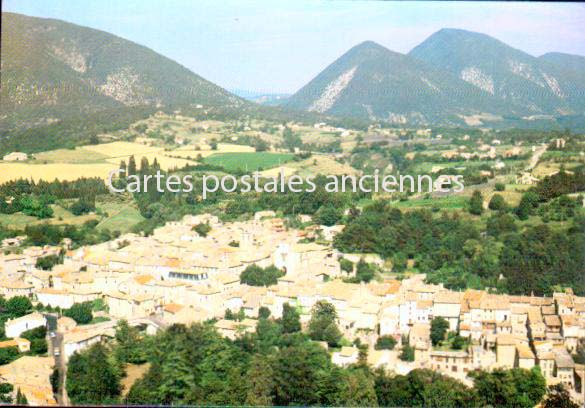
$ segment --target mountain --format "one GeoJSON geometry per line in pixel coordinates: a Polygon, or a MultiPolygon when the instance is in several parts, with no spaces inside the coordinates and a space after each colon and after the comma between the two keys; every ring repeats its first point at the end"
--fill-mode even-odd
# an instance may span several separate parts
{"type": "Polygon", "coordinates": [[[442,29],[432,35],[406,55],[393,52],[371,41],[357,45],[339,58],[290,98],[284,106],[334,115],[345,115],[415,124],[427,123],[508,126],[533,126],[543,120],[558,127],[564,118],[571,118],[571,123],[585,118],[585,57],[556,53],[546,54],[538,58],[511,47],[488,35],[457,29],[442,29]]]}
{"type": "Polygon", "coordinates": [[[503,112],[503,107],[497,104],[494,97],[490,93],[464,81],[446,71],[440,70],[410,56],[391,51],[374,42],[368,41],[354,47],[330,65],[316,77],[289,99],[285,106],[295,109],[302,109],[336,115],[346,115],[388,120],[399,123],[428,123],[434,121],[450,122],[456,124],[462,122],[462,116],[467,115],[503,112]]]}
{"type": "Polygon", "coordinates": [[[574,74],[581,75],[581,79],[585,79],[585,57],[577,55],[555,52],[551,52],[543,55],[539,57],[540,60],[548,62],[553,64],[559,67],[563,67],[565,70],[573,72],[574,74]]]}
{"type": "Polygon", "coordinates": [[[508,103],[524,107],[530,115],[550,115],[583,114],[585,110],[585,85],[579,73],[565,67],[560,61],[568,58],[553,54],[546,57],[537,58],[517,49],[513,48],[498,40],[487,35],[458,29],[441,29],[411,51],[409,55],[428,64],[444,69],[473,85],[508,103]]]}
{"type": "Polygon", "coordinates": [[[0,120],[3,128],[27,127],[46,124],[62,119],[115,108],[150,105],[155,107],[184,104],[199,104],[207,106],[241,106],[244,101],[197,75],[175,62],[145,47],[105,32],[52,19],[37,18],[11,13],[2,13],[1,105],[0,120]]]}

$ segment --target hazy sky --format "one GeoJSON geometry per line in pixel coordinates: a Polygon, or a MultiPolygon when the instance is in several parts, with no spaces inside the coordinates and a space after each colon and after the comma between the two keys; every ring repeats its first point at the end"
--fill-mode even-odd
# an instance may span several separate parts
{"type": "Polygon", "coordinates": [[[485,33],[536,56],[551,51],[556,51],[585,55],[585,4],[568,3],[490,2],[406,2],[287,0],[55,0],[3,0],[4,10],[35,16],[56,18],[109,32],[146,46],[180,63],[206,78],[228,89],[240,89],[267,92],[293,92],[302,86],[348,49],[365,40],[373,40],[395,51],[407,52],[434,32],[445,27],[466,29],[485,33]]]}

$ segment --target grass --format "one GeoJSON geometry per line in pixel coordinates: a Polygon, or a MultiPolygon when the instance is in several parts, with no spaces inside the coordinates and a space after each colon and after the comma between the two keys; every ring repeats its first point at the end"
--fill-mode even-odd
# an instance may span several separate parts
{"type": "Polygon", "coordinates": [[[222,166],[229,171],[236,171],[238,170],[250,172],[267,169],[278,166],[291,160],[294,154],[284,153],[254,152],[239,152],[237,153],[218,153],[205,158],[205,163],[222,166]]]}
{"type": "Polygon", "coordinates": [[[98,204],[98,207],[107,212],[109,216],[98,224],[96,228],[103,229],[107,229],[111,231],[118,231],[122,233],[129,232],[133,226],[144,220],[144,219],[140,214],[138,210],[129,204],[111,203],[98,204]]]}
{"type": "MultiPolygon", "coordinates": [[[[64,208],[59,205],[52,205],[54,212],[54,217],[47,219],[38,219],[35,217],[24,215],[23,213],[7,214],[0,214],[0,224],[4,226],[20,230],[29,225],[33,225],[45,223],[56,224],[81,225],[89,220],[101,218],[95,214],[86,214],[78,216],[74,215],[64,208]]],[[[138,210],[129,204],[121,203],[97,203],[97,207],[104,212],[108,213],[108,217],[102,217],[100,222],[97,227],[101,229],[107,228],[111,231],[129,232],[134,225],[140,222],[144,219],[140,214],[138,210]]]]}
{"type": "Polygon", "coordinates": [[[61,224],[80,225],[89,220],[98,218],[95,214],[87,214],[79,216],[74,215],[64,208],[59,205],[50,205],[54,212],[54,216],[52,218],[44,219],[39,219],[35,217],[26,215],[22,213],[8,214],[0,214],[0,224],[9,227],[19,229],[24,229],[25,226],[45,223],[56,224],[61,224]]]}
{"type": "Polygon", "coordinates": [[[461,195],[448,195],[448,196],[437,198],[427,198],[413,199],[405,201],[399,201],[392,203],[392,206],[403,209],[426,208],[437,208],[443,210],[453,210],[466,208],[469,198],[461,195]]]}

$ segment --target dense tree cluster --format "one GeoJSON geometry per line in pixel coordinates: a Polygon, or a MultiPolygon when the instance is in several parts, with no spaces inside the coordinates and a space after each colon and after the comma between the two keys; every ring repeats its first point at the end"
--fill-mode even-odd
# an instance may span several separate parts
{"type": "MultiPolygon", "coordinates": [[[[294,315],[276,321],[267,316],[260,317],[255,332],[232,340],[220,336],[210,323],[196,324],[189,327],[174,325],[152,337],[141,337],[124,323],[119,324],[115,342],[108,346],[97,344],[70,359],[66,387],[72,402],[79,404],[105,404],[110,403],[184,405],[269,405],[380,406],[406,406],[474,407],[478,406],[531,407],[542,401],[546,391],[544,379],[537,368],[530,370],[517,369],[473,372],[474,385],[470,388],[456,380],[434,371],[417,369],[406,375],[390,374],[381,369],[373,370],[362,360],[356,364],[343,368],[333,365],[328,351],[302,333],[296,323],[291,326],[289,321],[297,321],[294,315]],[[127,362],[150,362],[149,368],[144,376],[136,381],[125,398],[121,397],[120,380],[127,362]]],[[[564,396],[556,391],[546,399],[555,400],[564,396]]]]}
{"type": "Polygon", "coordinates": [[[79,324],[87,324],[91,322],[93,318],[92,310],[93,306],[91,302],[85,302],[83,303],[75,303],[68,309],[63,312],[63,315],[71,318],[79,324]]]}
{"type": "Polygon", "coordinates": [[[484,232],[480,223],[471,222],[458,214],[436,214],[427,210],[416,210],[403,212],[381,201],[376,201],[347,222],[346,228],[335,238],[334,245],[343,252],[375,253],[392,260],[395,273],[404,270],[407,259],[414,259],[418,271],[426,273],[429,281],[435,283],[443,283],[448,287],[454,289],[495,287],[504,292],[519,294],[550,294],[556,285],[573,287],[577,294],[585,294],[585,283],[581,277],[583,272],[585,239],[585,217],[576,210],[565,225],[554,228],[543,225],[528,225],[520,229],[514,216],[504,211],[493,212],[487,220],[484,232]]]}
{"type": "Polygon", "coordinates": [[[285,272],[277,268],[273,265],[263,268],[255,264],[247,266],[245,270],[241,273],[240,278],[240,283],[247,284],[253,286],[269,286],[277,284],[279,278],[285,275],[285,272]]]}

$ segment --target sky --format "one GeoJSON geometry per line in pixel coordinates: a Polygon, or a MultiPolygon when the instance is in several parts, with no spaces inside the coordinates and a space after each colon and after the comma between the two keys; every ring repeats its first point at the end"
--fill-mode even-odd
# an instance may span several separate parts
{"type": "Polygon", "coordinates": [[[440,28],[459,28],[489,34],[510,45],[536,56],[553,51],[585,55],[585,3],[485,2],[407,2],[307,0],[64,0],[3,0],[3,10],[34,16],[55,18],[112,33],[145,46],[180,63],[201,76],[229,90],[237,89],[261,93],[292,93],[307,83],[322,70],[354,45],[367,40],[375,41],[394,51],[406,53],[440,28]]]}

